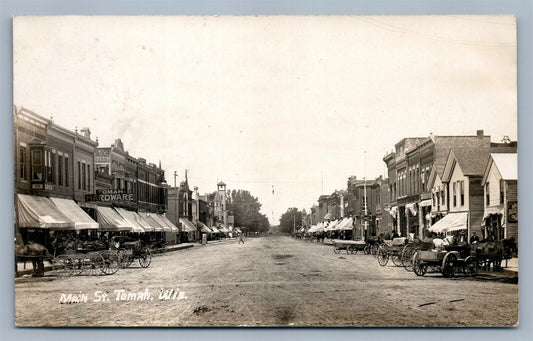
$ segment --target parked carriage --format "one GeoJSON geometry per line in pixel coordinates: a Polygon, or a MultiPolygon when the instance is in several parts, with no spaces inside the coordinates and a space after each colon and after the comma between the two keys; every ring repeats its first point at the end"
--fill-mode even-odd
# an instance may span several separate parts
{"type": "Polygon", "coordinates": [[[123,236],[115,236],[112,240],[111,245],[113,249],[117,250],[119,255],[120,263],[120,267],[125,268],[129,266],[133,263],[135,259],[138,259],[140,267],[146,268],[150,266],[152,257],[151,252],[149,247],[143,246],[141,240],[136,240],[123,236]]]}
{"type": "Polygon", "coordinates": [[[378,263],[382,266],[386,266],[390,258],[396,266],[402,266],[402,253],[407,244],[407,238],[403,237],[399,237],[394,239],[391,241],[384,241],[384,243],[379,246],[377,253],[378,263]]]}
{"type": "Polygon", "coordinates": [[[446,277],[453,277],[456,273],[461,272],[467,275],[474,276],[478,273],[478,263],[475,254],[467,244],[466,246],[449,246],[443,249],[417,250],[413,256],[413,270],[417,276],[423,276],[430,270],[434,272],[441,272],[446,277]]]}
{"type": "Polygon", "coordinates": [[[75,244],[78,247],[65,249],[63,253],[53,258],[52,261],[54,271],[63,276],[82,275],[101,275],[99,274],[110,275],[116,273],[120,267],[120,260],[118,252],[113,250],[109,250],[107,244],[98,241],[92,242],[82,242],[75,244]]]}
{"type": "Polygon", "coordinates": [[[333,240],[334,250],[334,254],[339,254],[342,250],[346,250],[347,254],[356,254],[360,251],[364,251],[364,254],[370,254],[370,245],[363,241],[345,240],[333,240]]]}

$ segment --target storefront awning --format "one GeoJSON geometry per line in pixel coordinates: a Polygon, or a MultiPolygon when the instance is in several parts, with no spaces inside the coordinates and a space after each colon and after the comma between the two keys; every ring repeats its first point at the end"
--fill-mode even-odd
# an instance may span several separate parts
{"type": "Polygon", "coordinates": [[[486,219],[492,215],[500,215],[500,225],[503,225],[504,213],[503,205],[499,206],[486,207],[485,209],[484,214],[481,224],[481,226],[485,226],[485,223],[486,219]]]}
{"type": "Polygon", "coordinates": [[[148,213],[152,219],[153,220],[161,227],[162,231],[167,232],[172,232],[172,230],[168,223],[164,221],[161,217],[161,215],[154,213],[148,213]]]}
{"type": "Polygon", "coordinates": [[[217,228],[213,226],[214,227],[210,227],[210,228],[213,232],[214,233],[221,233],[217,228]]]}
{"type": "Polygon", "coordinates": [[[184,218],[179,218],[179,220],[182,225],[182,232],[195,232],[196,230],[196,228],[188,219],[184,218]]]}
{"type": "Polygon", "coordinates": [[[338,225],[340,221],[339,220],[335,220],[333,221],[323,230],[327,231],[331,231],[335,230],[336,226],[338,226],[338,225]]]}
{"type": "Polygon", "coordinates": [[[154,219],[155,214],[147,212],[139,212],[138,215],[152,227],[154,232],[161,232],[164,230],[162,225],[161,224],[158,220],[154,219]]]}
{"type": "Polygon", "coordinates": [[[75,223],[59,210],[57,206],[48,198],[42,197],[19,194],[17,194],[18,222],[19,227],[24,228],[64,229],[75,229],[75,223]]]}
{"type": "Polygon", "coordinates": [[[337,228],[337,230],[342,230],[346,231],[347,230],[353,230],[354,218],[350,217],[351,218],[347,218],[345,223],[340,227],[337,228]]]}
{"type": "Polygon", "coordinates": [[[429,232],[443,233],[467,229],[468,212],[459,212],[457,213],[450,213],[429,228],[429,232]]]}
{"type": "Polygon", "coordinates": [[[122,208],[116,208],[116,210],[118,214],[132,225],[132,231],[130,232],[135,232],[139,233],[148,232],[151,230],[155,230],[145,221],[143,221],[144,225],[144,226],[141,224],[140,219],[141,219],[136,212],[132,211],[129,211],[122,208]],[[145,229],[147,228],[148,230],[145,229]]]}
{"type": "Polygon", "coordinates": [[[132,231],[134,227],[133,224],[126,220],[117,213],[114,209],[109,207],[97,206],[97,220],[99,224],[99,229],[103,231],[132,231]]]}
{"type": "Polygon", "coordinates": [[[213,231],[206,226],[206,225],[199,221],[198,222],[198,223],[200,227],[200,231],[203,233],[211,234],[213,231]]]}
{"type": "Polygon", "coordinates": [[[398,207],[396,206],[392,206],[394,207],[391,207],[389,212],[391,216],[395,219],[396,219],[398,207]]]}
{"type": "Polygon", "coordinates": [[[332,215],[329,211],[323,218],[324,220],[328,220],[332,219],[332,215]]]}
{"type": "Polygon", "coordinates": [[[410,212],[412,216],[416,216],[417,214],[417,210],[415,205],[417,205],[414,203],[410,203],[405,205],[406,214],[408,210],[410,212]]]}
{"type": "Polygon", "coordinates": [[[166,226],[170,228],[171,232],[177,233],[178,232],[179,232],[178,226],[177,228],[165,215],[161,214],[157,214],[157,218],[158,216],[162,222],[166,224],[166,226]]]}
{"type": "Polygon", "coordinates": [[[89,229],[97,229],[100,225],[95,221],[72,200],[68,199],[58,198],[49,198],[63,214],[70,220],[74,222],[74,229],[78,230],[89,229]]]}

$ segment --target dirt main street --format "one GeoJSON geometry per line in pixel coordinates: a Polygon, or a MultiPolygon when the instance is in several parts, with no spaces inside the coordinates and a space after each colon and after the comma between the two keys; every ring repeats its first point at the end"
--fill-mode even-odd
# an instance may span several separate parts
{"type": "Polygon", "coordinates": [[[287,237],[246,238],[245,244],[238,244],[236,239],[187,249],[154,257],[149,268],[132,267],[108,276],[82,276],[63,278],[48,276],[38,279],[17,279],[15,286],[15,302],[16,322],[17,326],[514,326],[518,321],[518,285],[491,281],[474,280],[460,275],[452,279],[443,278],[440,274],[429,274],[422,278],[390,263],[384,267],[379,266],[375,257],[363,255],[334,254],[331,246],[297,240],[287,237]],[[161,288],[166,295],[164,300],[159,297],[161,288]],[[103,293],[108,296],[99,302],[94,302],[95,298],[103,299],[103,293]],[[88,302],[69,303],[78,299],[88,302]]]}

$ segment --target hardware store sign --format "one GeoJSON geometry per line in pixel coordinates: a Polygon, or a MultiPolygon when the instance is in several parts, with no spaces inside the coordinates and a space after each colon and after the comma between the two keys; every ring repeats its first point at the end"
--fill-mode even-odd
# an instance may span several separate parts
{"type": "Polygon", "coordinates": [[[103,190],[96,190],[96,194],[92,195],[88,195],[86,199],[88,201],[101,201],[106,202],[129,201],[134,201],[134,193],[123,190],[115,189],[107,189],[103,190]]]}

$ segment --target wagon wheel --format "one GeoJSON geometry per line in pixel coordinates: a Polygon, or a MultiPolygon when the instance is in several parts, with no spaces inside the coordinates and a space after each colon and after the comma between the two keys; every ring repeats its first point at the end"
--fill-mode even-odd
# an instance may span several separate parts
{"type": "Polygon", "coordinates": [[[71,265],[69,267],[69,276],[71,276],[80,275],[84,270],[83,264],[84,256],[86,255],[75,254],[71,254],[67,257],[69,257],[71,261],[71,265]]]}
{"type": "Polygon", "coordinates": [[[454,254],[450,253],[449,253],[445,255],[441,268],[441,273],[446,277],[453,277],[455,273],[456,269],[456,264],[457,258],[454,254]]]}
{"type": "Polygon", "coordinates": [[[367,246],[366,244],[363,251],[365,255],[369,255],[371,252],[371,245],[367,244],[367,246]]]}
{"type": "Polygon", "coordinates": [[[83,257],[82,262],[82,272],[86,275],[98,275],[102,274],[102,269],[105,265],[105,261],[101,254],[97,252],[89,252],[83,257]]]}
{"type": "Polygon", "coordinates": [[[379,247],[380,246],[376,243],[371,246],[371,251],[372,257],[373,255],[376,259],[377,257],[379,247]]]}
{"type": "Polygon", "coordinates": [[[426,274],[427,270],[427,265],[423,264],[417,256],[417,253],[415,253],[413,257],[413,270],[417,276],[423,276],[426,274]]]}
{"type": "Polygon", "coordinates": [[[140,258],[139,259],[139,263],[141,267],[146,268],[151,264],[151,258],[152,258],[150,249],[146,247],[144,247],[141,252],[140,258]]]}
{"type": "Polygon", "coordinates": [[[406,271],[413,271],[413,256],[416,250],[414,247],[405,247],[402,252],[401,257],[401,261],[402,265],[406,271]]]}
{"type": "Polygon", "coordinates": [[[104,267],[101,269],[104,274],[109,275],[116,273],[119,269],[121,265],[120,258],[118,252],[114,251],[103,251],[101,252],[100,252],[104,259],[105,263],[104,262],[104,267]]]}
{"type": "Polygon", "coordinates": [[[122,248],[117,251],[119,257],[120,263],[120,267],[123,268],[127,268],[133,261],[133,257],[132,255],[128,255],[126,250],[122,248]]]}
{"type": "Polygon", "coordinates": [[[348,255],[349,254],[357,254],[358,250],[352,245],[348,245],[346,249],[348,255]]]}
{"type": "Polygon", "coordinates": [[[395,254],[390,257],[395,266],[402,266],[401,255],[395,254]]]}
{"type": "Polygon", "coordinates": [[[476,257],[472,256],[469,256],[465,261],[465,265],[464,269],[466,274],[471,276],[473,277],[477,275],[478,271],[478,265],[476,257]]]}
{"type": "Polygon", "coordinates": [[[53,274],[54,274],[58,276],[70,276],[74,274],[74,263],[72,259],[67,255],[60,255],[52,259],[52,268],[53,274]]]}
{"type": "Polygon", "coordinates": [[[339,254],[341,252],[341,248],[340,250],[336,245],[334,249],[335,250],[333,250],[335,254],[339,254]]]}
{"type": "Polygon", "coordinates": [[[389,256],[388,252],[384,246],[380,246],[378,250],[377,255],[378,262],[381,266],[385,266],[388,262],[389,258],[389,256]]]}

